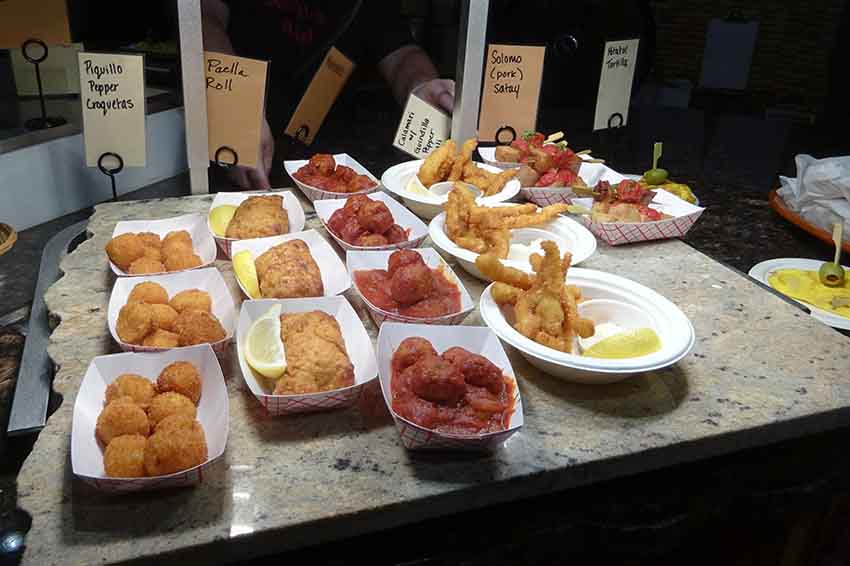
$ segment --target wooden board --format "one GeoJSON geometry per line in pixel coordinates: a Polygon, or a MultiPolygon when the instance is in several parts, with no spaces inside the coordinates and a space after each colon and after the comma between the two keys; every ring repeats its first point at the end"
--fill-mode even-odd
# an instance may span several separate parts
{"type": "MultiPolygon", "coordinates": [[[[777,190],[773,190],[769,195],[768,201],[771,208],[783,218],[818,239],[832,246],[833,244],[831,233],[824,230],[810,223],[786,206],[782,197],[778,194],[777,190]]],[[[842,244],[842,250],[847,253],[850,253],[850,244],[845,240],[842,244]]]]}

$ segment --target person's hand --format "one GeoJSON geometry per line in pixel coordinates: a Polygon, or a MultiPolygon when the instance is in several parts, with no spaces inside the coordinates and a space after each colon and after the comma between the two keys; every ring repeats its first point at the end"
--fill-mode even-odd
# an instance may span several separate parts
{"type": "Polygon", "coordinates": [[[255,189],[266,190],[271,188],[268,176],[271,169],[275,144],[270,127],[266,119],[264,117],[261,128],[261,136],[259,158],[260,163],[257,168],[251,168],[239,166],[229,169],[229,175],[234,184],[238,187],[244,189],[255,189]]]}
{"type": "Polygon", "coordinates": [[[453,111],[455,90],[455,82],[450,79],[432,79],[419,85],[413,89],[412,93],[418,96],[435,107],[440,108],[447,112],[451,115],[453,111]]]}

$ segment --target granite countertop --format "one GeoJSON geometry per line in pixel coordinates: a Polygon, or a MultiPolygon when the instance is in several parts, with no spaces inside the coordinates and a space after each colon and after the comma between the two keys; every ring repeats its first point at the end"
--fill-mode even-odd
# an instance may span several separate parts
{"type": "MultiPolygon", "coordinates": [[[[62,320],[52,336],[49,352],[59,368],[53,385],[65,400],[46,425],[18,477],[18,506],[33,516],[23,563],[32,564],[102,563],[157,557],[164,559],[223,560],[266,554],[368,532],[731,452],[850,423],[850,352],[847,338],[811,318],[730,269],[677,240],[610,248],[601,243],[597,254],[582,265],[628,277],[653,288],[681,307],[695,325],[697,342],[693,353],[672,368],[635,377],[621,384],[593,387],[572,385],[537,372],[512,348],[506,346],[523,396],[525,427],[499,450],[485,456],[417,455],[404,450],[375,383],[357,408],[325,413],[277,418],[267,416],[242,381],[233,349],[222,360],[230,397],[230,437],[226,452],[197,488],[108,498],[72,478],[69,455],[71,422],[75,393],[92,357],[118,351],[106,328],[106,311],[113,279],[102,250],[117,220],[165,217],[208,209],[211,196],[99,205],[88,227],[93,236],[62,262],[65,276],[46,293],[49,310],[62,320]]],[[[377,334],[361,303],[350,291],[347,295],[373,337],[377,334]]],[[[237,301],[241,299],[228,261],[217,262],[237,301]]],[[[457,270],[474,299],[481,293],[482,284],[457,270]]],[[[476,311],[464,324],[482,325],[476,311]]],[[[318,226],[312,214],[308,226],[318,226]]]]}

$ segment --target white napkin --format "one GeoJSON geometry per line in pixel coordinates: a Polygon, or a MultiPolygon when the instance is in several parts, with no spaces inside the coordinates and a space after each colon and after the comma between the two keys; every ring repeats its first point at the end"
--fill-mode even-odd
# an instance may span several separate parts
{"type": "Polygon", "coordinates": [[[832,225],[843,220],[845,241],[850,241],[850,180],[850,156],[845,156],[817,159],[809,155],[801,154],[796,157],[797,178],[780,177],[781,187],[778,192],[788,207],[799,214],[808,222],[815,225],[828,232],[832,232],[832,225]]]}

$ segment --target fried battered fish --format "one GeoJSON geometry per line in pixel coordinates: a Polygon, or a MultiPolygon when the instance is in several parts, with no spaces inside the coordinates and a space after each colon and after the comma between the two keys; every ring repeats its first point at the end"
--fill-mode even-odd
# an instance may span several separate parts
{"type": "Polygon", "coordinates": [[[289,222],[287,213],[283,206],[283,197],[278,195],[269,195],[250,197],[241,203],[237,209],[226,230],[226,237],[240,239],[267,237],[288,233],[289,229],[289,222]]]}
{"type": "Polygon", "coordinates": [[[281,337],[286,348],[287,366],[286,372],[278,381],[273,393],[279,395],[312,393],[350,386],[354,384],[354,369],[347,354],[344,341],[338,324],[334,318],[320,311],[301,313],[290,313],[281,315],[281,337]]]}
{"type": "Polygon", "coordinates": [[[301,240],[291,240],[269,249],[258,257],[255,263],[259,279],[261,295],[265,298],[281,298],[318,297],[324,294],[321,272],[306,243],[301,240]]]}

